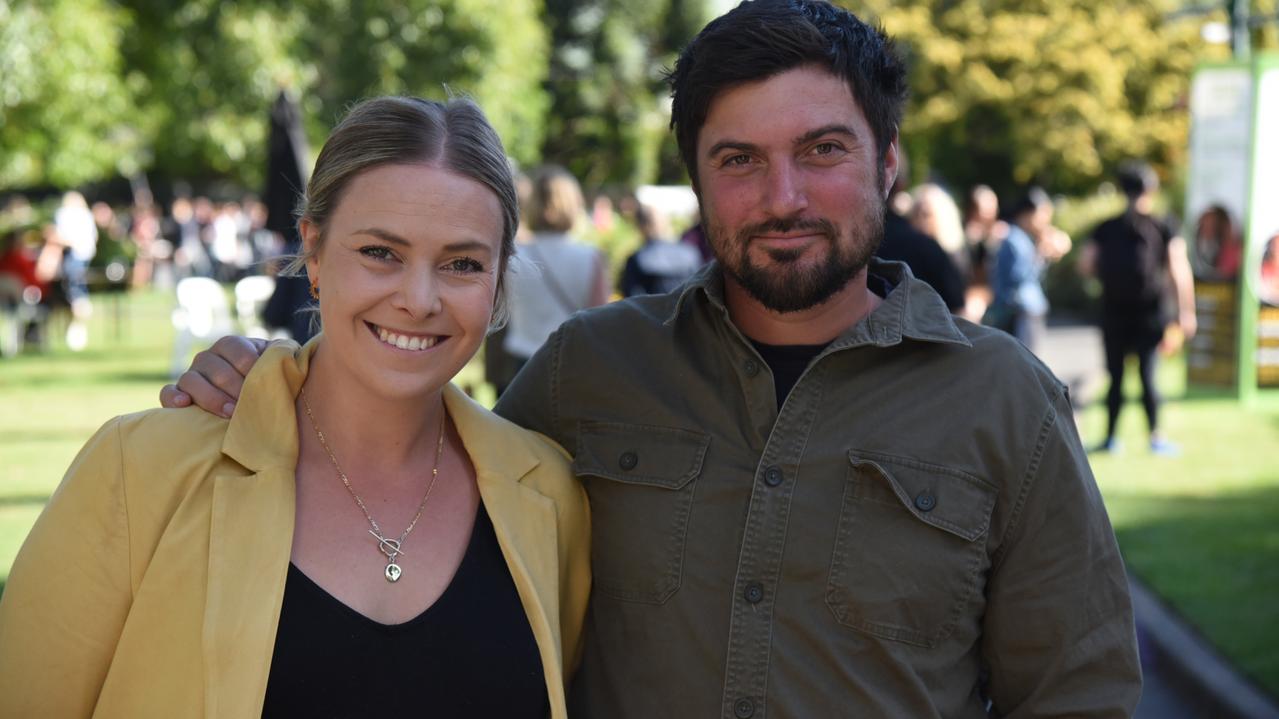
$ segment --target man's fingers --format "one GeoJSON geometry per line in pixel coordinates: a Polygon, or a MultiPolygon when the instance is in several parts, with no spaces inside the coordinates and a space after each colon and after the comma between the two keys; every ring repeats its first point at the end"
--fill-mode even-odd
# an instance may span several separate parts
{"type": "Polygon", "coordinates": [[[201,357],[208,354],[207,350],[197,355],[193,368],[184,373],[178,380],[177,389],[189,395],[194,403],[202,409],[216,415],[229,418],[234,409],[235,398],[239,392],[239,375],[221,359],[216,360],[224,369],[220,371],[200,369],[201,357]],[[236,384],[236,392],[234,396],[223,391],[208,378],[206,373],[211,371],[219,376],[222,382],[236,384]],[[234,376],[237,380],[231,380],[229,376],[234,376]]]}
{"type": "MultiPolygon", "coordinates": [[[[211,353],[223,359],[228,364],[237,371],[240,377],[246,377],[254,364],[264,351],[268,343],[266,339],[254,339],[231,335],[218,339],[210,349],[211,353]]],[[[224,386],[214,380],[216,384],[224,390],[230,392],[231,388],[224,386]]],[[[239,390],[237,386],[232,394],[238,396],[239,390]]]]}
{"type": "Polygon", "coordinates": [[[167,384],[162,389],[160,393],[160,402],[162,407],[167,408],[179,408],[191,405],[191,397],[177,388],[174,384],[167,384]]]}

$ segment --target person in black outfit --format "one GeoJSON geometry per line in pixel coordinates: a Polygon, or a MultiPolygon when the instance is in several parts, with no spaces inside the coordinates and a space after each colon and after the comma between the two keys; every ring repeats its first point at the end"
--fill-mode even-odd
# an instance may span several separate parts
{"type": "Polygon", "coordinates": [[[1150,434],[1150,451],[1164,455],[1176,455],[1179,449],[1160,434],[1158,426],[1159,395],[1154,382],[1158,353],[1169,324],[1174,320],[1186,339],[1195,333],[1193,280],[1185,243],[1168,224],[1150,215],[1158,181],[1153,169],[1143,163],[1127,163],[1120,169],[1118,181],[1129,202],[1123,214],[1103,222],[1092,232],[1092,240],[1084,249],[1079,263],[1082,273],[1099,278],[1102,286],[1102,330],[1110,385],[1107,397],[1108,420],[1105,440],[1096,448],[1110,453],[1118,449],[1116,438],[1117,421],[1123,402],[1123,378],[1127,356],[1137,355],[1142,385],[1142,398],[1150,434]]]}
{"type": "MultiPolygon", "coordinates": [[[[890,206],[885,211],[883,240],[875,254],[880,259],[903,262],[908,266],[913,276],[926,282],[940,295],[952,313],[960,313],[965,307],[966,284],[958,268],[946,252],[935,239],[918,231],[890,206]]],[[[906,191],[908,174],[906,153],[903,147],[899,152],[899,169],[892,189],[891,197],[906,191]]]]}

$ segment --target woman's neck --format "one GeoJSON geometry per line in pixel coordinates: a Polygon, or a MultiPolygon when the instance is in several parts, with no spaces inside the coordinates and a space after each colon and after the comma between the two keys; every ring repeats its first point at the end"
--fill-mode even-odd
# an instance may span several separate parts
{"type": "Polygon", "coordinates": [[[327,360],[322,346],[316,349],[298,404],[299,431],[308,441],[317,439],[316,427],[323,432],[325,442],[348,474],[364,467],[360,474],[372,473],[394,476],[405,468],[431,466],[445,411],[441,389],[426,397],[416,397],[399,400],[388,400],[362,390],[358,384],[337,376],[337,367],[327,360]],[[309,403],[311,418],[304,417],[309,403]]]}

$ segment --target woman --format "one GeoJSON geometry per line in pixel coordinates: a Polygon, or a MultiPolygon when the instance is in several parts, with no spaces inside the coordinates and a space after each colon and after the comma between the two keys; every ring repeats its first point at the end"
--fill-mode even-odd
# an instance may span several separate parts
{"type": "Polygon", "coordinates": [[[595,248],[573,240],[570,233],[584,214],[584,202],[578,181],[565,169],[550,165],[537,169],[532,176],[532,192],[526,215],[533,241],[519,247],[518,254],[520,263],[511,276],[511,319],[503,347],[522,366],[541,346],[564,320],[577,311],[605,303],[612,292],[603,257],[595,248]]]}
{"type": "Polygon", "coordinates": [[[499,139],[472,102],[382,98],[358,105],[334,131],[319,157],[300,210],[305,265],[325,332],[304,347],[274,345],[244,381],[248,391],[229,421],[194,410],[159,410],[113,419],[83,449],[26,541],[0,604],[0,716],[208,717],[410,715],[564,717],[564,671],[573,668],[588,590],[588,524],[585,501],[558,447],[481,409],[448,383],[471,357],[501,311],[502,278],[517,224],[515,192],[499,139]]]}

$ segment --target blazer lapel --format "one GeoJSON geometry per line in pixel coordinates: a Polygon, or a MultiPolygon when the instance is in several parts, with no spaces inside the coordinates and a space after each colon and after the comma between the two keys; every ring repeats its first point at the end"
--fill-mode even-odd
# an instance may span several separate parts
{"type": "Polygon", "coordinates": [[[210,523],[208,577],[203,632],[205,672],[205,716],[214,719],[260,715],[271,662],[291,550],[295,515],[295,476],[298,446],[294,401],[301,386],[317,341],[299,350],[293,344],[271,345],[246,379],[242,398],[228,427],[222,450],[224,455],[247,471],[215,477],[210,523]]]}
{"type": "Polygon", "coordinates": [[[295,508],[293,468],[272,468],[250,476],[223,476],[215,479],[210,538],[207,597],[203,631],[205,666],[205,715],[211,719],[260,715],[277,630],[291,548],[295,508]]]}
{"type": "Polygon", "coordinates": [[[539,460],[521,430],[477,405],[461,391],[450,385],[445,390],[446,405],[475,467],[478,487],[539,647],[551,692],[562,691],[563,678],[558,669],[563,663],[559,617],[559,543],[555,504],[552,500],[521,480],[536,470],[539,460]]]}

